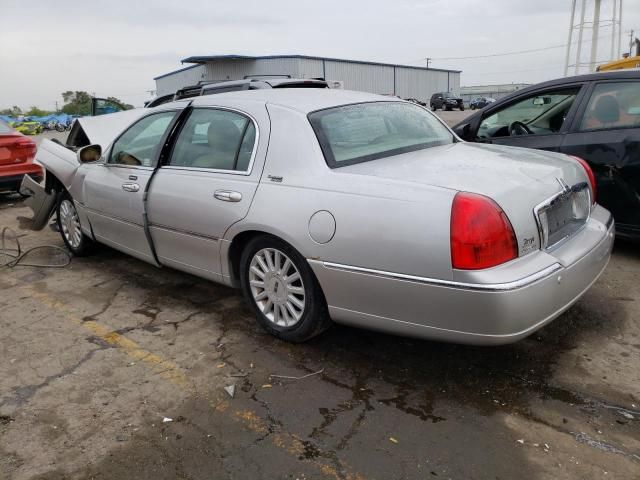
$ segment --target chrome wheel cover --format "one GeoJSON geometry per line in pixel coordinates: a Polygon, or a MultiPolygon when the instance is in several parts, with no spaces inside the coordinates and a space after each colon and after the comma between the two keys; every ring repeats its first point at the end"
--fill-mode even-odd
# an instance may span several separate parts
{"type": "Polygon", "coordinates": [[[80,223],[78,215],[74,205],[72,201],[68,199],[63,199],[60,205],[59,213],[61,230],[64,237],[71,246],[76,249],[80,247],[82,239],[82,232],[80,227],[80,223]]]}
{"type": "Polygon", "coordinates": [[[305,310],[305,290],[301,275],[292,261],[282,252],[274,248],[265,248],[255,253],[250,263],[249,270],[249,283],[252,296],[258,308],[269,321],[280,327],[291,327],[299,322],[305,310]]]}

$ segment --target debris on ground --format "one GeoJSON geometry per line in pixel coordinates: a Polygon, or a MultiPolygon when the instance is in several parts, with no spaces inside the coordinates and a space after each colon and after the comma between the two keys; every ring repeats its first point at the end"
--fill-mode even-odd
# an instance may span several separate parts
{"type": "Polygon", "coordinates": [[[235,384],[227,386],[225,386],[224,389],[229,395],[232,398],[234,398],[235,390],[235,384]]]}
{"type": "Polygon", "coordinates": [[[316,372],[310,373],[306,375],[300,376],[299,377],[283,375],[271,374],[270,377],[273,378],[286,379],[295,380],[299,380],[307,378],[316,375],[320,374],[324,372],[324,368],[322,368],[322,369],[316,372]]]}
{"type": "Polygon", "coordinates": [[[168,417],[164,417],[163,419],[163,423],[165,423],[172,422],[173,420],[173,419],[168,417]]]}
{"type": "Polygon", "coordinates": [[[389,437],[389,441],[395,444],[398,444],[399,443],[398,440],[393,437],[389,437]]]}

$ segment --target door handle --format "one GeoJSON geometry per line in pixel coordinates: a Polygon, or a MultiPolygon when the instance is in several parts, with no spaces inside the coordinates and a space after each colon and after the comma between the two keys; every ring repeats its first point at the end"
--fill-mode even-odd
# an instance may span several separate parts
{"type": "Polygon", "coordinates": [[[214,197],[219,200],[230,202],[239,202],[242,198],[242,194],[239,192],[223,190],[218,190],[214,192],[214,197]]]}
{"type": "Polygon", "coordinates": [[[134,183],[126,183],[122,185],[122,189],[125,191],[130,192],[138,192],[140,188],[140,187],[138,184],[134,183]]]}

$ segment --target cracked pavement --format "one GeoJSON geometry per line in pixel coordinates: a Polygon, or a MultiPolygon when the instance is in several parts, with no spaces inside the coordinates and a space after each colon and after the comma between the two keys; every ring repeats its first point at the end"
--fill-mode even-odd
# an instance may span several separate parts
{"type": "MultiPolygon", "coordinates": [[[[618,244],[605,274],[575,306],[533,337],[507,347],[479,348],[408,339],[336,326],[314,341],[294,346],[270,337],[260,329],[237,291],[168,269],[158,269],[105,247],[92,257],[73,259],[69,268],[57,269],[22,267],[0,270],[0,417],[0,479],[345,479],[412,479],[416,478],[501,479],[640,478],[640,250],[634,245],[618,244]],[[321,371],[298,381],[269,375],[301,376],[321,371]],[[234,399],[223,390],[228,385],[236,385],[234,399]]],[[[47,244],[62,246],[60,236],[48,228],[41,232],[22,231],[17,217],[30,215],[17,197],[0,196],[0,227],[9,226],[19,234],[24,247],[47,244]]]]}

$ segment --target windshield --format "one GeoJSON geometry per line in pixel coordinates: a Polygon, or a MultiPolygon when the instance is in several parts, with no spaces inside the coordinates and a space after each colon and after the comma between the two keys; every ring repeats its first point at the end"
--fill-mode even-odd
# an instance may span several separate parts
{"type": "Polygon", "coordinates": [[[375,102],[342,106],[310,113],[308,117],[319,141],[328,165],[333,168],[391,156],[441,145],[453,143],[454,137],[450,130],[423,108],[412,103],[396,102],[375,102]]]}

